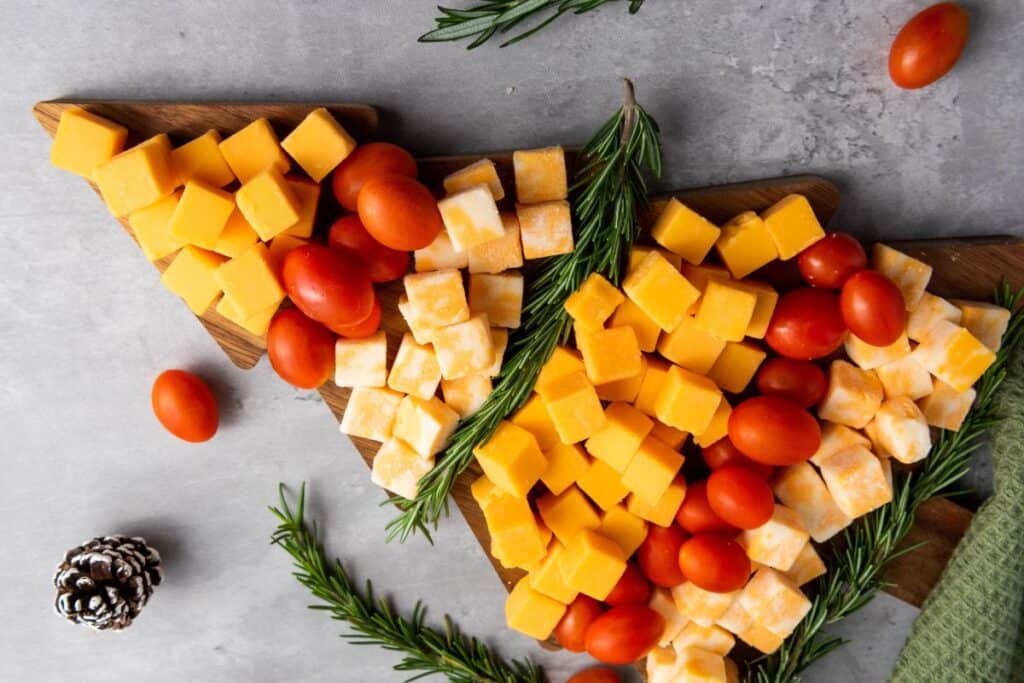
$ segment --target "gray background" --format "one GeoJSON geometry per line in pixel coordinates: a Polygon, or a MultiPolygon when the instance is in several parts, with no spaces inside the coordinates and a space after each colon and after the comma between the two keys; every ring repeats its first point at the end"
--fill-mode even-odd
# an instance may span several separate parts
{"type": "MultiPolygon", "coordinates": [[[[663,125],[668,188],[805,172],[823,173],[841,185],[845,199],[836,225],[870,238],[1014,232],[1024,174],[1024,48],[1020,39],[1024,10],[1019,0],[970,2],[974,25],[966,54],[952,75],[924,91],[900,92],[887,79],[884,56],[894,32],[921,4],[886,0],[839,2],[724,3],[717,0],[652,0],[633,18],[619,4],[574,22],[562,21],[526,44],[501,50],[415,43],[434,15],[430,0],[289,2],[279,0],[138,2],[8,0],[0,5],[0,150],[0,345],[0,428],[4,468],[0,476],[0,509],[5,559],[0,565],[0,679],[30,681],[391,681],[392,654],[341,643],[337,624],[304,608],[308,598],[291,578],[285,556],[267,545],[277,482],[310,481],[313,508],[328,530],[328,545],[361,577],[371,577],[404,608],[424,597],[438,619],[445,611],[510,655],[534,655],[558,682],[586,663],[584,657],[541,653],[531,641],[503,629],[501,586],[460,518],[448,520],[437,535],[438,548],[416,539],[404,547],[382,544],[382,527],[391,516],[359,460],[314,394],[287,389],[263,363],[248,374],[234,369],[181,304],[160,287],[156,274],[84,183],[47,165],[48,141],[29,114],[33,101],[63,96],[141,98],[364,101],[383,107],[388,135],[424,154],[581,142],[618,104],[620,75],[634,77],[641,100],[663,125]],[[164,552],[168,578],[137,625],[123,634],[94,634],[52,616],[50,575],[63,550],[96,533],[144,533],[164,552]],[[159,370],[176,366],[198,368],[217,384],[226,418],[216,440],[198,447],[175,441],[158,427],[148,407],[149,385],[159,370]]],[[[884,595],[838,629],[855,641],[808,675],[810,681],[875,681],[885,679],[916,611],[884,595]]]]}

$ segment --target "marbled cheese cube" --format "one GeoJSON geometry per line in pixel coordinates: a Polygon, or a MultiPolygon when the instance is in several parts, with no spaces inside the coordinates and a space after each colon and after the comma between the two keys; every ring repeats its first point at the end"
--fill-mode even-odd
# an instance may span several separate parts
{"type": "Polygon", "coordinates": [[[860,432],[840,424],[826,421],[821,424],[821,440],[819,448],[809,460],[819,467],[832,455],[850,446],[862,446],[870,449],[871,443],[868,438],[860,432]]]}
{"type": "Polygon", "coordinates": [[[674,649],[665,647],[656,647],[650,651],[645,659],[646,683],[680,683],[680,666],[674,649]]]}
{"type": "Polygon", "coordinates": [[[745,630],[736,634],[741,640],[757,650],[765,654],[770,654],[775,652],[783,643],[785,639],[769,630],[760,624],[752,621],[751,626],[745,630]]]}
{"type": "Polygon", "coordinates": [[[641,351],[648,353],[654,351],[657,345],[661,331],[660,327],[638,306],[632,300],[626,299],[617,307],[608,324],[614,327],[623,326],[631,327],[636,335],[641,351]]]}
{"type": "Polygon", "coordinates": [[[915,360],[933,375],[958,391],[965,391],[971,388],[995,360],[995,353],[975,337],[966,329],[945,321],[940,321],[935,325],[927,338],[912,353],[915,360]]]}
{"type": "Polygon", "coordinates": [[[453,380],[484,372],[493,362],[493,350],[489,323],[486,315],[474,315],[468,320],[439,329],[434,333],[432,343],[443,379],[453,380]]]}
{"type": "Polygon", "coordinates": [[[877,368],[875,372],[884,389],[886,398],[893,398],[905,396],[915,400],[922,398],[932,392],[932,379],[928,371],[919,364],[910,354],[900,359],[887,363],[877,368]]]}
{"type": "Polygon", "coordinates": [[[635,333],[631,327],[615,327],[584,332],[582,336],[577,338],[577,345],[581,350],[586,374],[593,384],[602,384],[636,377],[642,371],[642,355],[635,333]]]}
{"type": "Polygon", "coordinates": [[[754,624],[753,619],[743,608],[739,600],[739,591],[736,596],[725,611],[716,619],[715,624],[734,634],[739,634],[750,628],[754,624]]]}
{"type": "Polygon", "coordinates": [[[962,316],[960,308],[945,299],[925,291],[918,304],[908,316],[907,325],[907,337],[916,342],[920,342],[925,339],[933,326],[942,319],[960,325],[962,316]]]}
{"type": "Polygon", "coordinates": [[[690,620],[702,626],[711,627],[724,614],[734,600],[739,595],[739,591],[727,593],[718,593],[705,590],[690,582],[684,582],[683,584],[673,587],[671,593],[677,609],[690,620]]]}
{"type": "Polygon", "coordinates": [[[661,335],[657,343],[658,352],[673,363],[698,374],[705,375],[709,373],[725,349],[727,344],[725,340],[699,327],[694,317],[685,315],[674,330],[661,335]]]}
{"type": "Polygon", "coordinates": [[[525,497],[547,468],[547,463],[533,435],[529,432],[507,421],[502,421],[488,440],[473,449],[474,455],[484,472],[491,481],[511,495],[525,497]]]}
{"type": "Polygon", "coordinates": [[[917,403],[921,409],[929,425],[956,432],[962,424],[976,398],[976,391],[972,388],[965,391],[959,392],[941,380],[935,380],[932,393],[917,403]]]}
{"type": "Polygon", "coordinates": [[[810,464],[804,462],[784,467],[772,482],[772,489],[780,501],[798,514],[811,537],[818,542],[823,542],[836,534],[850,524],[852,520],[838,507],[821,478],[810,464]]]}
{"type": "Polygon", "coordinates": [[[594,330],[601,329],[615,310],[625,299],[623,293],[600,274],[595,272],[588,276],[581,286],[565,300],[564,307],[574,321],[579,324],[585,329],[594,330]]]}
{"type": "Polygon", "coordinates": [[[442,379],[441,384],[442,393],[445,402],[463,418],[469,417],[479,410],[493,389],[490,377],[485,374],[473,374],[458,379],[448,380],[442,379]]]}
{"type": "Polygon", "coordinates": [[[520,227],[520,235],[524,258],[530,260],[570,253],[575,249],[571,212],[569,204],[565,199],[528,205],[516,204],[516,214],[520,227]]]}
{"type": "Polygon", "coordinates": [[[451,195],[470,188],[483,184],[488,187],[495,201],[500,201],[505,195],[495,164],[492,160],[484,158],[470,164],[450,174],[443,179],[443,184],[446,194],[451,195]]]}
{"type": "Polygon", "coordinates": [[[672,525],[685,496],[687,488],[686,481],[682,476],[677,476],[656,504],[652,506],[635,495],[629,495],[626,508],[630,513],[658,526],[666,528],[672,525]]]}
{"type": "Polygon", "coordinates": [[[661,647],[668,647],[690,623],[688,618],[683,615],[677,607],[670,591],[664,588],[655,586],[653,590],[648,606],[663,617],[665,625],[661,636],[658,642],[661,647]]]}
{"type": "Polygon", "coordinates": [[[438,201],[438,209],[453,247],[456,251],[466,251],[475,246],[501,238],[504,234],[504,227],[494,199],[488,186],[482,184],[459,192],[438,201]]]}
{"type": "Polygon", "coordinates": [[[418,344],[410,333],[403,337],[387,380],[387,385],[394,390],[424,399],[428,399],[434,396],[441,378],[441,371],[432,347],[418,344]]]}
{"type": "Polygon", "coordinates": [[[873,268],[893,281],[902,292],[907,310],[912,311],[917,308],[929,282],[932,272],[932,267],[923,262],[888,246],[881,243],[877,243],[873,246],[871,264],[873,268]]]}
{"type": "Polygon", "coordinates": [[[807,543],[810,537],[800,515],[792,509],[776,503],[771,519],[760,527],[742,531],[736,540],[747,552],[750,559],[762,565],[785,571],[791,567],[803,546],[807,543]]]}
{"type": "Polygon", "coordinates": [[[906,464],[916,462],[928,456],[931,446],[930,432],[925,416],[911,398],[905,396],[887,400],[882,404],[873,421],[873,432],[883,452],[906,464]]]}
{"type": "Polygon", "coordinates": [[[418,344],[425,345],[430,344],[437,329],[426,325],[420,315],[419,311],[409,302],[408,297],[403,294],[399,298],[397,307],[413,337],[418,344]]]}
{"type": "Polygon", "coordinates": [[[678,679],[687,683],[729,683],[725,658],[718,654],[694,647],[690,647],[677,653],[678,672],[682,678],[678,679]]]}
{"type": "Polygon", "coordinates": [[[385,331],[381,330],[369,337],[360,339],[339,338],[335,345],[335,383],[340,387],[384,387],[387,383],[387,343],[385,331]]]}
{"type": "Polygon", "coordinates": [[[443,270],[405,275],[404,279],[405,291],[411,306],[415,308],[418,320],[426,329],[437,329],[468,320],[470,313],[461,274],[458,270],[443,270]]]}
{"type": "Polygon", "coordinates": [[[774,239],[759,216],[750,210],[738,215],[722,226],[720,235],[715,245],[719,255],[728,268],[733,278],[739,279],[744,277],[779,257],[774,239]]]}
{"type": "Polygon", "coordinates": [[[770,568],[766,567],[758,570],[741,593],[739,600],[742,607],[750,614],[754,621],[778,636],[785,637],[791,633],[811,608],[811,603],[795,584],[780,573],[770,568]]]}
{"type": "Polygon", "coordinates": [[[371,479],[373,483],[395,494],[408,499],[415,499],[420,479],[434,467],[434,457],[423,458],[400,440],[393,438],[384,442],[374,458],[371,474],[371,479]]]}
{"type": "Polygon", "coordinates": [[[719,338],[728,341],[741,341],[745,336],[757,304],[757,294],[735,286],[731,283],[712,279],[705,289],[695,320],[698,327],[719,338]]]}
{"type": "Polygon", "coordinates": [[[870,450],[861,446],[851,446],[834,454],[819,466],[821,474],[835,502],[848,517],[857,518],[890,501],[893,493],[879,460],[870,450]]]}
{"type": "Polygon", "coordinates": [[[766,357],[766,352],[755,344],[748,342],[728,342],[708,373],[708,377],[724,390],[731,393],[740,393],[744,391],[766,357]]]}
{"type": "Polygon", "coordinates": [[[622,549],[626,557],[631,557],[644,541],[648,532],[648,525],[645,520],[631,513],[621,505],[615,505],[604,511],[601,516],[601,523],[598,530],[602,535],[615,541],[622,549]]]}
{"type": "Polygon", "coordinates": [[[414,270],[419,273],[442,270],[461,269],[468,267],[468,251],[456,251],[447,232],[441,231],[430,245],[414,252],[414,270]]]}
{"type": "Polygon", "coordinates": [[[700,291],[695,287],[657,251],[652,251],[623,281],[622,287],[627,296],[664,331],[669,332],[675,329],[684,318],[688,309],[700,297],[700,291]]]}
{"type": "Polygon", "coordinates": [[[959,300],[952,301],[958,308],[962,315],[959,321],[954,320],[955,323],[959,323],[987,347],[994,352],[999,350],[1003,336],[1008,326],[1010,317],[1010,311],[1002,307],[988,303],[959,300]]]}
{"type": "Polygon", "coordinates": [[[504,232],[503,237],[468,248],[468,267],[470,273],[488,273],[495,274],[508,270],[523,267],[523,258],[519,222],[514,214],[503,211],[500,215],[503,224],[504,232]]]}
{"type": "Polygon", "coordinates": [[[518,328],[521,323],[524,281],[521,272],[508,272],[499,274],[470,274],[469,293],[469,307],[473,314],[486,314],[492,325],[507,328],[518,328]]]}
{"type": "Polygon", "coordinates": [[[508,345],[509,335],[508,330],[504,328],[492,327],[491,332],[493,355],[492,363],[483,374],[489,377],[494,378],[499,376],[502,368],[505,354],[508,345]]]}
{"type": "Polygon", "coordinates": [[[547,639],[566,611],[565,605],[534,590],[530,585],[530,581],[525,577],[520,579],[507,598],[505,606],[506,622],[509,628],[541,641],[547,639]]]}
{"type": "Polygon", "coordinates": [[[829,371],[829,386],[825,397],[819,405],[818,415],[822,419],[859,429],[868,424],[882,403],[884,392],[881,383],[873,372],[863,370],[845,361],[837,360],[831,363],[829,371]]]}
{"type": "Polygon", "coordinates": [[[844,345],[847,354],[852,361],[863,370],[873,370],[885,364],[898,360],[907,356],[911,353],[911,348],[906,334],[901,335],[893,344],[883,347],[871,345],[850,333],[846,338],[844,345]]]}
{"type": "Polygon", "coordinates": [[[715,625],[705,627],[691,621],[680,632],[672,642],[672,646],[678,654],[690,648],[697,648],[723,656],[727,655],[733,648],[735,644],[735,637],[722,627],[715,625]]]}
{"type": "Polygon", "coordinates": [[[651,236],[656,242],[693,265],[700,265],[719,237],[721,232],[719,228],[673,197],[665,205],[651,230],[651,236]]]}
{"type": "Polygon", "coordinates": [[[458,424],[459,418],[457,413],[435,396],[425,400],[414,396],[405,396],[399,406],[393,430],[393,437],[402,441],[409,446],[422,457],[431,457],[442,450],[458,424]]]}
{"type": "Polygon", "coordinates": [[[340,426],[340,431],[348,435],[383,442],[391,438],[398,409],[403,397],[401,393],[385,388],[355,387],[351,393],[340,426]]]}
{"type": "Polygon", "coordinates": [[[820,576],[824,575],[827,571],[826,565],[811,543],[807,543],[801,551],[791,568],[783,574],[795,585],[801,586],[820,576]]]}
{"type": "Polygon", "coordinates": [[[564,200],[568,195],[568,183],[564,150],[559,146],[526,150],[513,151],[513,164],[517,201],[524,204],[530,204],[555,200],[564,200]]]}
{"type": "Polygon", "coordinates": [[[780,259],[785,260],[792,258],[808,247],[825,237],[825,233],[816,217],[812,207],[804,195],[792,194],[783,198],[761,213],[765,226],[774,239],[780,259]]]}

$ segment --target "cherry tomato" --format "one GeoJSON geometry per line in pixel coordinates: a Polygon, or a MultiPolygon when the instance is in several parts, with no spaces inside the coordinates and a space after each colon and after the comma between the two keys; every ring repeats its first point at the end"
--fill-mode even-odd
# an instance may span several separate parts
{"type": "Polygon", "coordinates": [[[867,259],[865,251],[861,243],[849,234],[837,232],[830,234],[804,250],[798,256],[798,267],[803,278],[812,286],[830,289],[839,289],[850,276],[867,267],[867,259]]]}
{"type": "Polygon", "coordinates": [[[699,535],[691,538],[682,547],[679,554],[679,564],[687,579],[698,587],[711,592],[726,593],[738,590],[745,585],[750,575],[751,569],[750,561],[744,549],[735,541],[719,535],[699,535]]]}
{"type": "Polygon", "coordinates": [[[414,179],[417,175],[417,164],[412,155],[404,149],[391,143],[375,142],[359,146],[344,160],[340,163],[333,173],[332,182],[333,191],[337,200],[346,210],[355,211],[357,207],[357,197],[364,183],[372,176],[386,174],[400,174],[414,179]]]}
{"type": "Polygon", "coordinates": [[[754,529],[769,521],[774,510],[774,498],[771,488],[758,474],[749,468],[737,466],[730,466],[719,469],[712,473],[707,482],[707,496],[710,507],[720,518],[732,525],[741,529],[754,529]]]}
{"type": "Polygon", "coordinates": [[[907,317],[904,299],[900,290],[890,279],[877,272],[865,270],[849,278],[843,287],[840,296],[840,306],[843,319],[852,333],[862,340],[874,346],[888,346],[900,338],[906,328],[907,317]]]}
{"type": "Polygon", "coordinates": [[[728,435],[735,446],[745,455],[755,461],[771,465],[782,466],[803,462],[816,452],[820,445],[821,433],[817,420],[808,412],[790,400],[775,396],[760,396],[744,400],[733,409],[728,422],[728,435]]]}
{"type": "Polygon", "coordinates": [[[328,245],[333,248],[345,249],[355,254],[361,260],[366,271],[372,281],[378,283],[389,282],[400,278],[408,271],[409,252],[395,250],[385,246],[375,240],[367,231],[356,214],[340,218],[332,224],[328,237],[328,245]]]}
{"type": "Polygon", "coordinates": [[[739,530],[728,524],[715,513],[709,504],[706,481],[697,481],[689,484],[682,504],[676,516],[676,520],[683,529],[692,534],[700,534],[715,533],[727,535],[735,535],[739,530]]]}
{"type": "Polygon", "coordinates": [[[161,424],[173,435],[183,440],[195,443],[206,441],[212,438],[218,429],[219,415],[216,399],[208,386],[200,377],[183,370],[173,369],[162,372],[154,381],[151,391],[151,403],[153,412],[161,424]]]}
{"type": "Polygon", "coordinates": [[[366,319],[352,325],[336,325],[331,327],[331,330],[340,336],[348,338],[357,339],[365,338],[371,336],[378,331],[382,318],[382,310],[378,299],[375,298],[371,312],[366,319]]]}
{"type": "Polygon", "coordinates": [[[679,549],[687,536],[678,526],[673,525],[666,528],[655,525],[650,525],[648,534],[636,553],[636,559],[643,574],[655,585],[668,588],[681,584],[685,579],[678,567],[677,558],[679,549]]]}
{"type": "Polygon", "coordinates": [[[967,11],[952,2],[943,2],[924,9],[907,22],[896,36],[890,51],[888,65],[891,78],[897,86],[908,89],[922,88],[944,76],[957,62],[967,41],[970,21],[967,11]]]}
{"type": "Polygon", "coordinates": [[[567,683],[621,683],[621,678],[615,670],[604,667],[594,667],[577,673],[568,679],[567,683]]]}
{"type": "Polygon", "coordinates": [[[271,365],[280,377],[297,388],[314,389],[322,385],[334,373],[335,337],[324,325],[308,317],[296,308],[285,308],[276,313],[271,322],[267,335],[267,353],[271,365]]]}
{"type": "Polygon", "coordinates": [[[562,647],[572,652],[584,652],[586,632],[592,622],[604,612],[604,608],[599,601],[580,593],[568,606],[566,611],[554,630],[554,635],[562,647]]]}
{"type": "Polygon", "coordinates": [[[778,301],[764,339],[773,350],[785,357],[808,360],[825,356],[835,351],[842,344],[846,327],[840,312],[839,297],[834,293],[819,289],[803,288],[784,293],[778,301]]]}
{"type": "Polygon", "coordinates": [[[817,403],[824,397],[828,387],[827,377],[820,367],[809,361],[777,357],[764,362],[758,371],[756,380],[758,391],[764,395],[771,395],[786,398],[805,408],[809,408],[817,403]]]}
{"type": "Polygon", "coordinates": [[[702,455],[706,465],[713,471],[730,466],[740,466],[749,468],[764,480],[768,480],[774,472],[774,468],[751,460],[741,453],[727,436],[702,449],[702,455]]]}
{"type": "Polygon", "coordinates": [[[626,605],[612,608],[592,622],[586,633],[586,651],[600,662],[610,664],[629,664],[643,657],[658,643],[664,628],[664,619],[658,612],[644,605],[626,605]]]}
{"type": "Polygon", "coordinates": [[[359,192],[358,205],[359,217],[369,234],[380,243],[395,250],[413,251],[430,245],[444,227],[434,196],[424,185],[413,179],[402,175],[391,174],[371,177],[359,192]]]}
{"type": "Polygon", "coordinates": [[[604,602],[612,606],[619,606],[627,604],[647,604],[652,591],[652,586],[634,563],[629,562],[625,571],[610,593],[605,597],[604,602]]]}
{"type": "Polygon", "coordinates": [[[320,245],[306,244],[291,250],[284,259],[282,274],[285,289],[295,306],[308,316],[330,327],[352,325],[362,322],[371,314],[375,298],[373,287],[367,275],[349,254],[320,245]]]}

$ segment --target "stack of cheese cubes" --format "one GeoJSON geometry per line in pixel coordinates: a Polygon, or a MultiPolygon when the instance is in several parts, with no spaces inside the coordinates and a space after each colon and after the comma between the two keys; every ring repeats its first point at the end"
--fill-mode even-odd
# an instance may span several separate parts
{"type": "Polygon", "coordinates": [[[435,455],[444,448],[459,420],[476,412],[492,390],[492,381],[500,372],[510,329],[519,328],[524,286],[521,268],[526,260],[570,253],[574,248],[564,151],[559,147],[514,152],[515,212],[498,210],[506,195],[493,160],[483,159],[449,175],[443,182],[447,196],[437,203],[445,228],[431,245],[414,253],[415,272],[404,277],[404,292],[397,305],[410,330],[402,338],[390,371],[386,363],[387,343],[383,331],[368,340],[338,340],[335,383],[354,388],[340,428],[346,434],[383,442],[373,463],[372,480],[382,487],[406,498],[415,498],[419,479],[433,467],[435,455]]]}
{"type": "Polygon", "coordinates": [[[51,163],[95,182],[107,206],[116,217],[126,218],[145,255],[153,262],[174,255],[161,278],[166,287],[181,297],[196,315],[203,315],[216,302],[216,312],[254,335],[264,335],[285,294],[278,277],[283,255],[312,235],[320,192],[320,181],[351,153],[357,144],[325,108],[313,110],[281,143],[270,123],[261,117],[224,140],[215,129],[175,148],[166,134],[160,134],[124,151],[127,129],[78,107],[63,112],[51,152],[51,163]],[[306,175],[288,174],[294,159],[306,175]]]}

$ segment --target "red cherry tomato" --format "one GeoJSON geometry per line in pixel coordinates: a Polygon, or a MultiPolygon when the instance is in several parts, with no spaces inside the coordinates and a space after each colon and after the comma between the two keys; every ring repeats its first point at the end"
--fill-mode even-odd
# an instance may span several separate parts
{"type": "Polygon", "coordinates": [[[629,562],[625,571],[610,593],[605,597],[604,602],[612,606],[619,606],[629,604],[647,604],[652,591],[652,586],[634,563],[629,562]]]}
{"type": "Polygon", "coordinates": [[[554,635],[562,647],[572,652],[584,652],[586,632],[592,622],[603,613],[604,609],[600,602],[586,595],[579,594],[568,606],[566,611],[554,630],[554,635]]]}
{"type": "Polygon", "coordinates": [[[331,330],[340,336],[353,339],[359,339],[371,336],[378,331],[382,320],[382,310],[378,299],[375,298],[371,313],[361,322],[351,325],[339,325],[331,326],[331,330]]]}
{"type": "Polygon", "coordinates": [[[921,88],[937,80],[950,71],[959,59],[968,38],[970,20],[966,11],[954,3],[944,2],[927,8],[915,15],[898,33],[891,47],[888,64],[890,76],[897,86],[908,89],[921,88]]]}
{"type": "Polygon", "coordinates": [[[566,683],[621,683],[621,678],[615,670],[604,667],[595,667],[577,673],[570,678],[566,683]]]}
{"type": "Polygon", "coordinates": [[[728,422],[728,435],[735,446],[746,456],[758,462],[778,466],[783,466],[806,461],[820,447],[821,435],[820,426],[812,415],[797,404],[787,399],[775,396],[760,396],[744,400],[733,409],[728,422]]]}
{"type": "Polygon", "coordinates": [[[368,232],[376,241],[395,250],[412,251],[429,246],[444,227],[434,196],[424,185],[409,177],[394,174],[371,177],[363,186],[359,193],[358,202],[359,217],[368,232]]]}
{"type": "Polygon", "coordinates": [[[677,558],[679,549],[687,536],[679,527],[673,525],[666,528],[650,525],[648,534],[636,553],[636,559],[643,574],[655,585],[668,588],[681,584],[685,579],[678,567],[677,558]]]}
{"type": "Polygon", "coordinates": [[[626,605],[612,608],[592,622],[586,633],[586,651],[600,662],[610,664],[629,664],[643,657],[656,645],[662,634],[664,627],[664,619],[660,614],[647,606],[639,605],[626,605]]]}
{"type": "Polygon", "coordinates": [[[378,283],[389,282],[400,278],[408,271],[409,253],[392,249],[376,241],[367,231],[357,216],[352,215],[343,217],[333,222],[328,235],[328,245],[333,248],[345,249],[355,254],[361,261],[372,282],[378,283]]]}
{"type": "Polygon", "coordinates": [[[308,317],[296,308],[287,308],[279,311],[272,320],[267,335],[267,353],[271,365],[280,377],[293,386],[305,389],[319,388],[334,372],[335,336],[320,323],[308,317]]]}
{"type": "Polygon", "coordinates": [[[756,380],[758,391],[764,395],[779,396],[790,400],[805,408],[815,405],[824,397],[828,387],[827,377],[820,367],[809,361],[777,357],[764,362],[758,371],[756,380]]]}
{"type": "Polygon", "coordinates": [[[733,535],[739,531],[723,520],[711,509],[708,499],[706,481],[697,481],[689,484],[682,504],[676,516],[676,520],[683,529],[692,534],[718,533],[728,535],[733,535]]]}
{"type": "Polygon", "coordinates": [[[702,455],[706,465],[713,471],[730,466],[740,466],[749,468],[764,480],[768,480],[774,472],[774,468],[751,460],[741,453],[727,436],[702,449],[702,455]]]}
{"type": "Polygon", "coordinates": [[[900,290],[890,279],[877,272],[864,270],[849,278],[843,287],[840,296],[840,306],[843,320],[852,333],[862,340],[874,346],[887,346],[895,342],[902,335],[906,328],[907,317],[904,299],[900,290]]]}
{"type": "Polygon", "coordinates": [[[707,591],[722,593],[726,593],[738,590],[745,585],[750,575],[751,567],[749,559],[743,548],[733,540],[719,535],[699,535],[691,538],[682,546],[679,556],[679,564],[688,581],[707,591]]]}
{"type": "Polygon", "coordinates": [[[308,316],[330,327],[354,325],[364,321],[371,314],[375,298],[373,287],[367,275],[349,254],[320,245],[306,244],[291,250],[285,258],[282,269],[282,277],[285,289],[295,306],[308,316]]]}
{"type": "Polygon", "coordinates": [[[355,211],[357,207],[357,197],[363,185],[372,176],[387,174],[400,174],[414,179],[417,175],[417,164],[412,155],[404,149],[391,143],[375,142],[358,146],[335,170],[332,177],[332,187],[337,200],[346,210],[355,211]]]}
{"type": "Polygon", "coordinates": [[[812,286],[830,289],[839,289],[850,276],[867,267],[867,258],[863,247],[858,240],[846,233],[835,232],[830,234],[804,250],[798,256],[798,267],[803,278],[812,286]]]}
{"type": "Polygon", "coordinates": [[[173,369],[162,372],[154,381],[151,391],[151,404],[153,412],[161,424],[173,435],[183,440],[195,443],[210,440],[215,434],[219,425],[219,413],[216,399],[206,383],[200,377],[183,370],[173,369]]]}
{"type": "Polygon", "coordinates": [[[819,289],[801,288],[786,293],[780,296],[764,339],[773,350],[785,357],[808,360],[825,356],[835,351],[842,344],[846,328],[839,306],[839,297],[831,292],[819,289]]]}
{"type": "Polygon", "coordinates": [[[746,467],[730,466],[719,469],[712,473],[707,482],[707,496],[710,507],[720,518],[732,525],[741,529],[754,529],[769,521],[774,510],[774,498],[771,488],[757,473],[746,467]]]}

